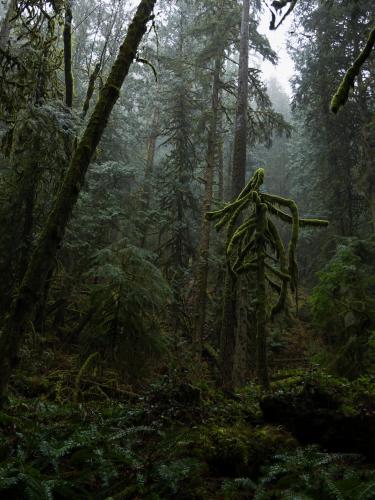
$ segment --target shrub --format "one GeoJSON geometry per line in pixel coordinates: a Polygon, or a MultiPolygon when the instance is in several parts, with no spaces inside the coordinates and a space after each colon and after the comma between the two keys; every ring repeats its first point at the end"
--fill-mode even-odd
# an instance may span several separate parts
{"type": "Polygon", "coordinates": [[[323,270],[318,274],[319,282],[313,291],[310,302],[314,323],[330,353],[329,360],[330,367],[336,374],[350,378],[354,378],[367,371],[372,366],[369,357],[374,356],[373,341],[375,329],[375,237],[367,240],[349,239],[340,244],[335,254],[323,270]]]}

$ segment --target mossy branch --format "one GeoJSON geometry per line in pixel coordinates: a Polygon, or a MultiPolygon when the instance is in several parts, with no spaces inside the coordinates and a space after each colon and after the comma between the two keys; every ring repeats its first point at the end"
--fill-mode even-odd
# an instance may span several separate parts
{"type": "Polygon", "coordinates": [[[226,251],[228,268],[233,275],[255,270],[258,264],[256,256],[260,245],[264,262],[263,266],[272,274],[280,280],[282,284],[271,283],[272,288],[279,290],[279,296],[277,302],[271,311],[271,318],[283,309],[286,299],[288,285],[293,292],[297,292],[298,270],[296,255],[296,248],[298,241],[300,227],[324,227],[328,226],[328,221],[319,219],[300,219],[297,206],[293,200],[280,196],[260,192],[260,188],[264,180],[264,169],[258,169],[252,178],[238,196],[232,201],[219,210],[207,213],[207,220],[218,220],[216,227],[218,231],[227,225],[227,232],[226,251]],[[292,225],[292,230],[288,248],[288,258],[287,258],[284,246],[278,231],[268,214],[271,214],[292,225]],[[249,205],[253,207],[250,214],[241,225],[237,227],[238,218],[246,211],[249,205]],[[265,225],[260,232],[258,228],[260,212],[267,214],[261,218],[265,225]],[[290,215],[277,207],[278,206],[285,207],[290,211],[290,215]],[[266,261],[273,261],[275,266],[271,267],[266,261]],[[270,250],[268,254],[266,248],[270,250]]]}
{"type": "Polygon", "coordinates": [[[291,280],[291,276],[285,272],[281,271],[278,269],[274,267],[273,267],[267,263],[265,263],[265,267],[272,273],[276,276],[283,281],[289,281],[291,280]]]}
{"type": "Polygon", "coordinates": [[[207,214],[207,220],[220,220],[216,225],[217,230],[227,226],[226,261],[228,271],[225,294],[233,293],[228,288],[228,283],[234,284],[238,275],[247,272],[254,272],[256,287],[256,321],[257,369],[259,379],[264,388],[268,388],[267,354],[266,349],[267,321],[283,310],[285,306],[288,287],[296,293],[297,304],[297,293],[298,271],[296,253],[300,227],[306,226],[327,227],[328,221],[317,219],[300,219],[297,205],[293,200],[279,196],[271,195],[259,192],[264,179],[264,169],[258,169],[238,197],[221,209],[207,214]],[[269,215],[274,215],[279,219],[292,225],[291,235],[288,248],[288,258],[279,231],[269,215]],[[267,283],[278,295],[276,303],[269,310],[267,302],[267,283]],[[290,216],[275,206],[286,207],[290,212],[290,216]],[[238,226],[238,217],[245,218],[242,224],[238,226]]]}
{"type": "MultiPolygon", "coordinates": [[[[280,266],[280,271],[287,274],[287,262],[285,249],[284,244],[276,227],[272,220],[268,220],[268,226],[269,230],[273,237],[273,240],[276,246],[277,254],[279,258],[280,266]]],[[[289,280],[281,280],[281,287],[278,300],[272,309],[271,314],[272,320],[276,315],[282,311],[285,305],[287,295],[288,283],[289,280]]]]}
{"type": "Polygon", "coordinates": [[[330,108],[332,112],[336,114],[342,106],[344,106],[347,101],[349,97],[350,89],[354,87],[355,78],[359,75],[361,69],[366,60],[369,58],[375,44],[375,25],[370,33],[364,48],[352,65],[347,71],[331,101],[330,108]]]}
{"type": "MultiPolygon", "coordinates": [[[[285,198],[264,193],[262,193],[262,197],[265,201],[269,202],[268,208],[271,213],[279,218],[284,222],[291,224],[293,224],[293,219],[290,215],[279,209],[274,206],[274,204],[284,204],[279,201],[289,201],[285,198]]],[[[299,227],[325,227],[329,225],[329,221],[323,219],[309,218],[299,218],[299,227]]]]}
{"type": "Polygon", "coordinates": [[[233,249],[235,243],[239,240],[246,235],[247,232],[253,230],[251,229],[255,227],[256,220],[254,216],[243,223],[234,233],[231,239],[228,244],[227,249],[227,254],[230,254],[233,249]]]}

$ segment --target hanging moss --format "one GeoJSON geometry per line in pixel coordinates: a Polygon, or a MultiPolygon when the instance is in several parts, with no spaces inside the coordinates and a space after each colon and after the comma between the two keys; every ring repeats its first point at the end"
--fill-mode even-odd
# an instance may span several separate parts
{"type": "MultiPolygon", "coordinates": [[[[296,257],[296,251],[300,226],[324,227],[328,225],[328,221],[317,219],[300,219],[297,206],[294,201],[286,198],[261,192],[260,188],[264,180],[264,169],[258,169],[238,197],[221,209],[207,214],[207,219],[213,221],[217,220],[216,227],[218,231],[227,225],[226,257],[228,269],[232,277],[231,282],[235,282],[239,273],[254,272],[256,277],[256,297],[257,365],[258,379],[265,388],[269,386],[267,368],[266,337],[268,318],[272,319],[283,310],[286,300],[288,287],[296,294],[298,279],[298,269],[296,257]],[[277,228],[270,217],[271,215],[292,225],[287,255],[281,238],[277,228]],[[277,293],[277,299],[268,312],[267,284],[277,293]],[[284,207],[288,209],[290,214],[284,212],[277,207],[284,207]],[[238,221],[240,217],[244,219],[241,225],[237,227],[238,221]]],[[[227,282],[224,294],[233,293],[227,282]]]]}

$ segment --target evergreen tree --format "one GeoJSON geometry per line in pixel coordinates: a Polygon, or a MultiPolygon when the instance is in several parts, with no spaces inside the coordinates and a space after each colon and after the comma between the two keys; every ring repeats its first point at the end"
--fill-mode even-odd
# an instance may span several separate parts
{"type": "Polygon", "coordinates": [[[305,31],[305,35],[297,39],[298,49],[292,49],[292,55],[299,70],[294,80],[294,103],[298,124],[303,118],[303,133],[311,146],[307,148],[304,162],[317,182],[311,188],[318,205],[332,220],[332,229],[342,235],[356,234],[367,230],[369,221],[369,207],[373,202],[358,189],[357,179],[364,167],[360,162],[361,138],[361,131],[371,121],[373,104],[371,100],[373,77],[364,67],[358,82],[349,101],[338,118],[331,113],[329,107],[330,97],[340,77],[358,50],[358,42],[362,33],[367,30],[372,14],[371,2],[336,2],[332,4],[309,2],[308,6],[301,3],[296,11],[299,20],[305,31]]]}

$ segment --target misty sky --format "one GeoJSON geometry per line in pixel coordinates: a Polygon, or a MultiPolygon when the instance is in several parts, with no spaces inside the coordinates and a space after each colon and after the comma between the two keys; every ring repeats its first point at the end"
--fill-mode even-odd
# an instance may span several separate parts
{"type": "Polygon", "coordinates": [[[279,62],[276,67],[268,62],[261,62],[260,66],[266,78],[276,77],[288,94],[291,94],[291,90],[289,80],[293,75],[294,68],[293,63],[287,52],[286,47],[288,36],[288,31],[290,30],[293,19],[292,15],[288,17],[280,27],[275,31],[269,30],[270,15],[269,12],[265,12],[262,17],[261,23],[259,31],[269,39],[272,49],[278,54],[279,62]]]}

